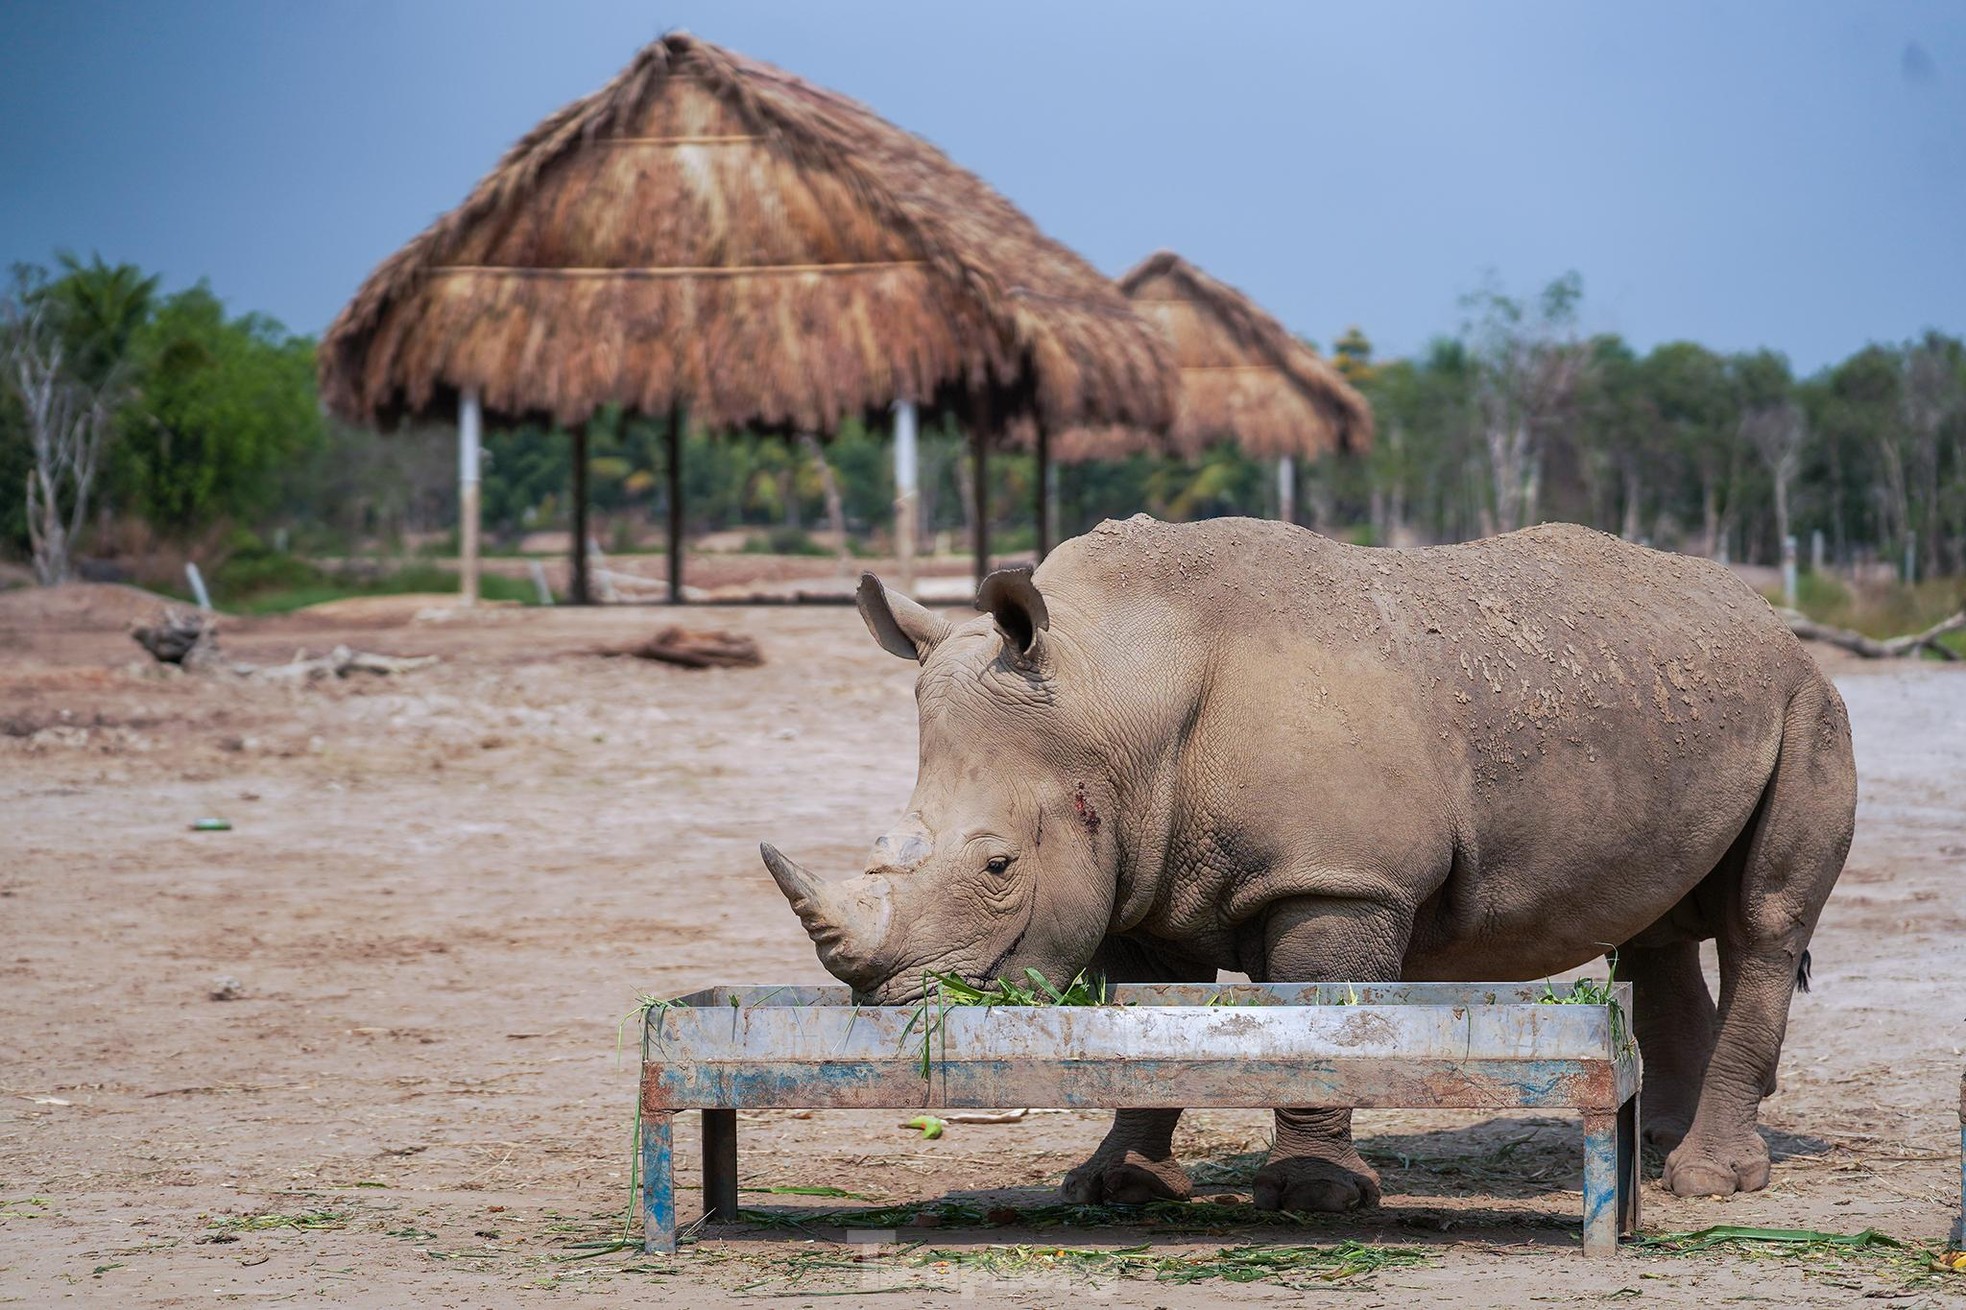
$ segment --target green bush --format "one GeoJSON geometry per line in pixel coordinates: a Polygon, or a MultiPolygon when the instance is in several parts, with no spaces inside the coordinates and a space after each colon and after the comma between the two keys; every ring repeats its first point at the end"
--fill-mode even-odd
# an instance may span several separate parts
{"type": "Polygon", "coordinates": [[[1798,575],[1798,607],[1805,613],[1816,614],[1847,609],[1851,601],[1850,589],[1828,572],[1804,571],[1798,575]]]}
{"type": "MultiPolygon", "coordinates": [[[[424,562],[407,562],[386,570],[356,562],[331,571],[296,557],[264,554],[236,556],[215,570],[210,583],[214,602],[221,610],[249,614],[285,613],[316,604],[357,596],[456,593],[460,585],[457,572],[424,562]]],[[[536,591],[528,580],[492,574],[480,574],[480,594],[489,600],[535,603],[536,591]]]]}
{"type": "MultiPolygon", "coordinates": [[[[1804,572],[1798,579],[1798,609],[1813,620],[1883,639],[1923,630],[1966,606],[1966,598],[1960,579],[1931,579],[1911,585],[1896,583],[1852,587],[1828,573],[1804,572]]],[[[1779,586],[1765,593],[1772,605],[1783,603],[1779,586]]],[[[1949,639],[1945,640],[1949,648],[1960,649],[1949,639]]]]}
{"type": "Polygon", "coordinates": [[[781,555],[824,556],[831,553],[827,548],[814,541],[804,529],[790,526],[780,526],[771,529],[761,537],[753,536],[745,544],[743,553],[781,555]]]}
{"type": "Polygon", "coordinates": [[[216,602],[222,605],[231,598],[246,598],[272,592],[331,585],[331,580],[323,570],[302,558],[259,550],[234,554],[213,570],[208,582],[216,602]]]}

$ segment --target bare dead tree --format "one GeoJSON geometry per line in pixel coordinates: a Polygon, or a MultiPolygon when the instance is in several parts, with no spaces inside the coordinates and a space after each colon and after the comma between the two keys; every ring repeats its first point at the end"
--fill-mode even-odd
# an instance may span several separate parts
{"type": "Polygon", "coordinates": [[[26,417],[34,463],[26,479],[26,508],[33,567],[38,584],[50,586],[69,580],[74,546],[87,517],[90,498],[111,427],[112,415],[124,392],[127,374],[118,367],[93,387],[75,376],[49,302],[19,273],[14,287],[0,302],[0,360],[4,360],[6,384],[16,390],[26,417]]]}
{"type": "Polygon", "coordinates": [[[1769,470],[1772,479],[1778,544],[1786,541],[1790,534],[1789,490],[1799,466],[1801,450],[1809,432],[1806,417],[1795,401],[1784,399],[1749,411],[1740,420],[1740,435],[1756,450],[1769,470]]]}
{"type": "Polygon", "coordinates": [[[1474,316],[1467,328],[1477,365],[1476,404],[1492,482],[1494,527],[1499,532],[1513,531],[1536,518],[1542,468],[1542,440],[1559,420],[1579,381],[1589,354],[1574,334],[1575,304],[1581,294],[1581,282],[1573,273],[1551,283],[1531,307],[1488,287],[1463,300],[1474,316]]]}
{"type": "Polygon", "coordinates": [[[1896,479],[1892,492],[1899,500],[1905,534],[1920,562],[1920,572],[1928,576],[1943,568],[1940,525],[1944,517],[1940,487],[1941,435],[1954,415],[1966,406],[1966,382],[1962,381],[1957,345],[1945,342],[1933,332],[1906,353],[1900,406],[1904,429],[1903,456],[1894,449],[1886,473],[1896,479]]]}

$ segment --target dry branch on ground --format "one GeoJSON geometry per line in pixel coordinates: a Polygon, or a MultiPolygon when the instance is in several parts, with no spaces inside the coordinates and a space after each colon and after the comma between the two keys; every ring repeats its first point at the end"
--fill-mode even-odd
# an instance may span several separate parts
{"type": "Polygon", "coordinates": [[[161,663],[192,669],[225,669],[239,676],[276,680],[311,681],[332,677],[343,678],[354,672],[391,675],[409,672],[438,663],[438,656],[400,657],[355,650],[341,644],[325,655],[309,659],[300,651],[288,663],[264,666],[241,662],[223,663],[217,647],[215,619],[206,613],[171,609],[152,625],[132,625],[131,637],[161,663]]]}
{"type": "Polygon", "coordinates": [[[764,662],[756,640],[746,635],[719,630],[689,630],[672,624],[645,641],[622,647],[605,649],[598,653],[611,656],[628,656],[697,669],[715,667],[758,667],[764,662]]]}
{"type": "Polygon", "coordinates": [[[1930,648],[1944,659],[1957,660],[1959,656],[1937,640],[1942,636],[1966,628],[1966,610],[1962,610],[1920,632],[1879,640],[1854,631],[1817,622],[1794,610],[1779,607],[1778,611],[1792,632],[1805,639],[1826,642],[1866,658],[1892,658],[1916,655],[1923,648],[1930,648]]]}
{"type": "Polygon", "coordinates": [[[234,670],[244,675],[267,679],[318,680],[330,676],[341,678],[357,672],[384,675],[405,673],[439,663],[438,656],[398,657],[360,651],[339,645],[326,655],[310,659],[298,658],[285,664],[260,666],[235,665],[234,670]]]}

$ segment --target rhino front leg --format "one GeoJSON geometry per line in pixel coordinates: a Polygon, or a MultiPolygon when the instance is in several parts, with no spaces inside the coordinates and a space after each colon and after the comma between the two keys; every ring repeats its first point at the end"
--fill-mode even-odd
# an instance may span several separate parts
{"type": "MultiPolygon", "coordinates": [[[[1110,1130],[1093,1155],[1066,1175],[1061,1190],[1066,1201],[1084,1204],[1140,1204],[1156,1200],[1188,1200],[1192,1183],[1173,1157],[1172,1138],[1183,1110],[1118,1110],[1110,1130]]],[[[1101,947],[1087,971],[1111,982],[1181,982],[1214,981],[1215,969],[1123,939],[1109,938],[1101,947]]]]}
{"type": "MultiPolygon", "coordinates": [[[[1373,901],[1305,898],[1283,902],[1271,910],[1266,926],[1265,982],[1396,981],[1411,932],[1411,911],[1373,901]]],[[[1276,1138],[1268,1159],[1254,1180],[1253,1200],[1260,1209],[1331,1212],[1378,1205],[1381,1193],[1378,1173],[1358,1154],[1351,1135],[1350,1109],[1277,1109],[1276,1138]]]]}

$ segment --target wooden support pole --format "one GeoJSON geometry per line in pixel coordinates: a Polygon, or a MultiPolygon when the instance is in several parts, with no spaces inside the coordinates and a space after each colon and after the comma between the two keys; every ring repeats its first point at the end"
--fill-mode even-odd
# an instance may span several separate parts
{"type": "Polygon", "coordinates": [[[1284,455],[1278,459],[1277,471],[1279,504],[1279,519],[1286,523],[1296,523],[1296,470],[1294,456],[1284,455]]]}
{"type": "Polygon", "coordinates": [[[918,445],[916,406],[913,401],[897,400],[893,412],[893,450],[895,493],[893,524],[894,542],[901,595],[913,597],[916,581],[915,555],[919,528],[918,445]]]}
{"type": "Polygon", "coordinates": [[[987,433],[978,431],[972,438],[973,508],[974,530],[974,580],[979,587],[990,571],[989,512],[987,433]]]}
{"type": "Polygon", "coordinates": [[[460,394],[458,430],[459,483],[459,541],[460,603],[466,606],[475,605],[479,597],[480,547],[480,476],[482,433],[482,413],[479,392],[474,388],[466,388],[460,394]]]}
{"type": "Polygon", "coordinates": [[[1042,562],[1049,552],[1053,541],[1053,469],[1050,458],[1048,429],[1042,421],[1036,427],[1035,451],[1036,461],[1036,547],[1035,554],[1038,562],[1042,562]]]}
{"type": "Polygon", "coordinates": [[[571,577],[569,601],[575,605],[591,604],[588,550],[588,477],[587,430],[582,424],[572,430],[571,523],[571,577]]]}
{"type": "Polygon", "coordinates": [[[670,604],[684,604],[683,577],[684,526],[682,474],[682,455],[684,414],[680,405],[673,405],[670,411],[666,447],[668,507],[667,544],[668,599],[670,604]]]}

